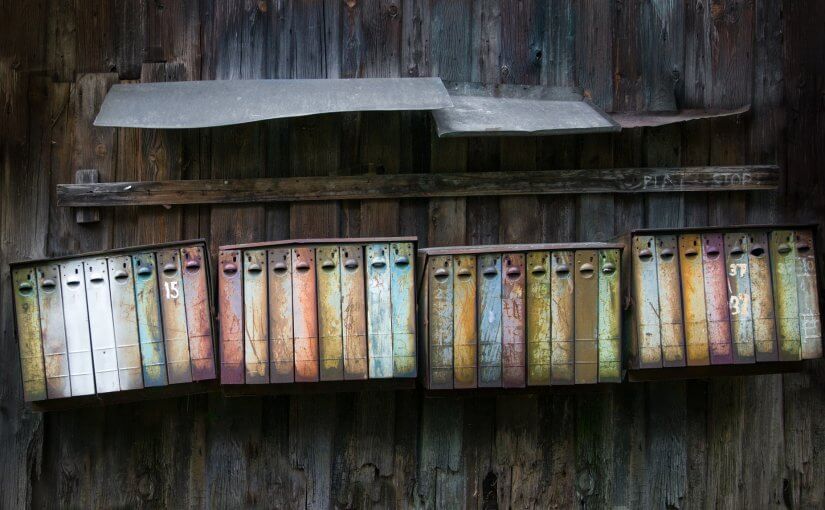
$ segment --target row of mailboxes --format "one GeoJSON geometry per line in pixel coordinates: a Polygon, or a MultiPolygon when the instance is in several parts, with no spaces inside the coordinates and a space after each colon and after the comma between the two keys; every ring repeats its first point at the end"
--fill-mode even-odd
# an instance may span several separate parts
{"type": "Polygon", "coordinates": [[[24,397],[28,401],[96,395],[215,379],[210,297],[208,282],[208,257],[202,240],[86,255],[81,257],[44,260],[13,264],[11,268],[24,397]]]}
{"type": "Polygon", "coordinates": [[[425,385],[431,389],[455,389],[493,387],[507,388],[622,381],[621,336],[620,245],[590,243],[563,245],[511,245],[480,247],[434,248],[421,250],[425,258],[426,269],[420,293],[420,306],[426,365],[425,385]]]}
{"type": "Polygon", "coordinates": [[[416,378],[416,351],[414,281],[415,238],[382,238],[300,241],[221,247],[219,255],[219,301],[221,380],[223,384],[258,384],[400,378],[416,378]]]}
{"type": "Polygon", "coordinates": [[[629,236],[629,264],[632,269],[631,295],[630,368],[639,370],[660,368],[740,365],[769,362],[790,362],[822,357],[822,345],[813,232],[811,228],[736,227],[730,228],[636,231],[629,236]]]}

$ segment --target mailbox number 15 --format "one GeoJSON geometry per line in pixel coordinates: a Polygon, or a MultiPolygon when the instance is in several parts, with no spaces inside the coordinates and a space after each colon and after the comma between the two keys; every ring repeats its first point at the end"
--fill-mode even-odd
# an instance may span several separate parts
{"type": "Polygon", "coordinates": [[[179,297],[178,282],[173,281],[171,282],[164,282],[164,287],[166,299],[176,299],[179,297]]]}

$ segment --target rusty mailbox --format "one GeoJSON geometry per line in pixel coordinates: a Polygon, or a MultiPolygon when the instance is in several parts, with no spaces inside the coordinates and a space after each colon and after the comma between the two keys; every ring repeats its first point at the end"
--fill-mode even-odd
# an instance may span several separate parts
{"type": "MultiPolygon", "coordinates": [[[[175,384],[214,379],[216,374],[212,330],[208,260],[203,240],[122,249],[47,260],[18,262],[11,265],[14,288],[15,317],[25,399],[45,409],[70,406],[91,395],[104,402],[123,401],[154,394],[147,389],[175,384]]],[[[187,391],[178,389],[170,393],[181,394],[187,391]]]]}
{"type": "Polygon", "coordinates": [[[622,381],[620,272],[621,244],[578,243],[427,248],[419,251],[423,270],[419,294],[425,386],[432,390],[484,388],[512,388],[622,381]]]}
{"type": "Polygon", "coordinates": [[[816,269],[813,240],[815,227],[811,226],[753,226],[637,230],[622,237],[630,248],[623,260],[628,271],[630,311],[630,354],[628,362],[632,378],[663,378],[734,373],[755,373],[787,370],[799,365],[791,363],[822,356],[822,346],[816,269]]]}
{"type": "Polygon", "coordinates": [[[414,264],[415,238],[370,238],[358,239],[293,240],[220,247],[218,281],[220,335],[221,382],[225,385],[249,385],[354,381],[378,379],[413,379],[416,375],[414,264]]]}

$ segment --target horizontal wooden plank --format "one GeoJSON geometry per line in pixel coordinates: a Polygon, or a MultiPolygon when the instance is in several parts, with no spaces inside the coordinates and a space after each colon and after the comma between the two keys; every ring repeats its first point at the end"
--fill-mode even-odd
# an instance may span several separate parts
{"type": "Polygon", "coordinates": [[[220,179],[74,184],[60,184],[57,188],[58,205],[74,207],[273,202],[328,200],[358,200],[376,198],[448,197],[465,196],[594,193],[675,192],[727,190],[772,190],[778,188],[779,168],[774,165],[751,166],[664,167],[658,168],[626,168],[591,170],[566,170],[518,172],[451,173],[338,176],[242,179],[220,179]]]}

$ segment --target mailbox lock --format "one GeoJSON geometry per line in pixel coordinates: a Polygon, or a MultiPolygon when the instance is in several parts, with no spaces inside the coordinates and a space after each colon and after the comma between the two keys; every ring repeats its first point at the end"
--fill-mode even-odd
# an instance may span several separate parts
{"type": "Polygon", "coordinates": [[[358,267],[358,263],[355,259],[351,258],[345,259],[344,266],[348,269],[354,270],[358,267]]]}

